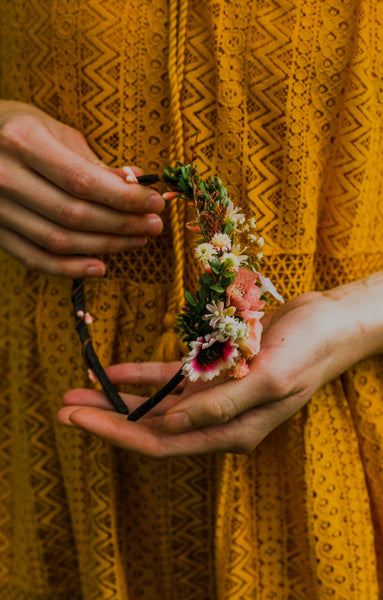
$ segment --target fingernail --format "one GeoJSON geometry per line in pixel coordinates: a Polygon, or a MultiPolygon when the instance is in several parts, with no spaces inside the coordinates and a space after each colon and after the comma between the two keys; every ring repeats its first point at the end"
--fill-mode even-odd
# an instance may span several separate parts
{"type": "Polygon", "coordinates": [[[165,192],[162,196],[164,200],[171,200],[175,198],[175,197],[179,195],[177,192],[165,192]]]}
{"type": "Polygon", "coordinates": [[[178,411],[180,412],[175,412],[170,414],[165,417],[164,422],[164,428],[171,433],[180,433],[185,432],[191,429],[191,422],[188,414],[185,412],[178,411]]]}
{"type": "Polygon", "coordinates": [[[106,270],[105,265],[93,265],[86,268],[86,275],[92,277],[99,277],[104,275],[106,270]]]}
{"type": "Polygon", "coordinates": [[[133,171],[129,166],[126,166],[122,168],[123,172],[127,175],[126,180],[126,182],[131,183],[138,183],[138,181],[133,171]]]}
{"type": "Polygon", "coordinates": [[[133,248],[142,246],[146,244],[147,242],[147,238],[145,237],[132,237],[128,238],[128,244],[130,248],[133,248]]]}
{"type": "Polygon", "coordinates": [[[157,216],[151,216],[148,220],[147,228],[147,232],[151,235],[155,235],[159,234],[162,230],[163,225],[162,224],[162,220],[157,216]]]}
{"type": "Polygon", "coordinates": [[[145,206],[145,210],[148,212],[159,212],[163,210],[165,204],[164,200],[161,195],[157,194],[155,194],[150,196],[146,202],[145,206]]]}

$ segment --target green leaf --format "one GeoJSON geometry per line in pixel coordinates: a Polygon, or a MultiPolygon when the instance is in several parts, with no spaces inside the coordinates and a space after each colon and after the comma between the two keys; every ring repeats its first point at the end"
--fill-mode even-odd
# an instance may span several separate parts
{"type": "Polygon", "coordinates": [[[225,234],[230,235],[233,230],[233,226],[232,222],[227,222],[225,225],[223,232],[225,234]]]}
{"type": "Polygon", "coordinates": [[[210,266],[213,273],[219,276],[220,276],[221,272],[220,268],[219,268],[213,263],[209,261],[210,266]]]}
{"type": "Polygon", "coordinates": [[[225,292],[225,288],[220,285],[218,283],[213,285],[212,286],[211,284],[210,289],[215,291],[219,293],[221,293],[225,292]]]}
{"type": "Polygon", "coordinates": [[[197,305],[197,301],[191,293],[186,290],[184,290],[184,296],[186,301],[191,307],[195,307],[197,305]]]}
{"type": "Polygon", "coordinates": [[[225,289],[231,285],[233,283],[234,279],[230,279],[225,277],[221,280],[222,285],[226,288],[225,289]]]}
{"type": "Polygon", "coordinates": [[[226,270],[226,269],[228,270],[234,266],[234,260],[231,258],[227,258],[223,263],[223,269],[226,270]]]}

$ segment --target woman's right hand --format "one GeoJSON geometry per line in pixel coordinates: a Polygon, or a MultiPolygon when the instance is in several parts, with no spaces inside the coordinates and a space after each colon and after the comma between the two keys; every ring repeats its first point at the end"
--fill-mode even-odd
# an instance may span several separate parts
{"type": "Polygon", "coordinates": [[[135,183],[126,184],[121,170],[111,170],[98,160],[79,131],[61,123],[34,107],[23,103],[5,100],[0,102],[0,246],[29,268],[71,278],[80,278],[88,276],[102,276],[106,269],[102,261],[85,255],[90,255],[123,251],[145,244],[147,237],[159,234],[162,229],[162,221],[158,215],[164,207],[164,201],[158,192],[135,183]]]}

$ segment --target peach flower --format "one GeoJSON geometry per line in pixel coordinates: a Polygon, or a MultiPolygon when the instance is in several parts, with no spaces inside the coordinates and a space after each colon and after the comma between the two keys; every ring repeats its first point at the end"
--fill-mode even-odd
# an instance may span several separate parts
{"type": "Polygon", "coordinates": [[[246,359],[241,359],[236,365],[233,371],[229,374],[236,379],[240,379],[246,376],[249,372],[249,367],[246,361],[246,359]]]}
{"type": "Polygon", "coordinates": [[[241,314],[244,320],[250,327],[249,335],[236,341],[241,351],[247,359],[249,359],[256,355],[259,351],[263,327],[260,321],[264,314],[263,312],[244,310],[241,314]]]}
{"type": "Polygon", "coordinates": [[[236,272],[234,282],[227,289],[227,298],[230,305],[234,306],[237,310],[239,315],[243,317],[243,311],[256,311],[260,310],[265,306],[265,302],[260,299],[262,293],[260,287],[256,285],[258,274],[248,270],[248,269],[239,268],[236,272]]]}

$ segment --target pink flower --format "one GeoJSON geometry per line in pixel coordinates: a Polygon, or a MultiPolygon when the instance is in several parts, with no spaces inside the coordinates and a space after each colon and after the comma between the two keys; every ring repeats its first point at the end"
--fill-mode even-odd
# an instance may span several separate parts
{"type": "Polygon", "coordinates": [[[259,275],[247,269],[239,268],[236,272],[234,282],[227,289],[227,296],[229,304],[236,307],[238,312],[242,317],[242,312],[248,310],[253,311],[257,311],[261,309],[265,306],[265,302],[259,299],[262,295],[261,290],[256,284],[259,275]]]}
{"type": "Polygon", "coordinates": [[[231,369],[235,363],[235,359],[238,355],[238,347],[236,343],[219,334],[209,334],[204,337],[200,336],[197,340],[190,343],[191,350],[187,356],[183,358],[184,365],[182,373],[191,381],[194,382],[200,379],[204,381],[208,381],[219,375],[222,370],[231,369]]]}
{"type": "Polygon", "coordinates": [[[264,314],[263,312],[244,310],[246,311],[242,311],[241,315],[245,322],[249,324],[250,330],[249,335],[245,338],[238,339],[238,346],[247,359],[251,358],[259,352],[260,348],[260,344],[263,327],[260,321],[264,314]]]}
{"type": "Polygon", "coordinates": [[[249,372],[249,367],[246,361],[246,359],[242,358],[236,365],[234,369],[231,373],[231,376],[235,378],[236,379],[240,379],[246,376],[249,372]]]}

